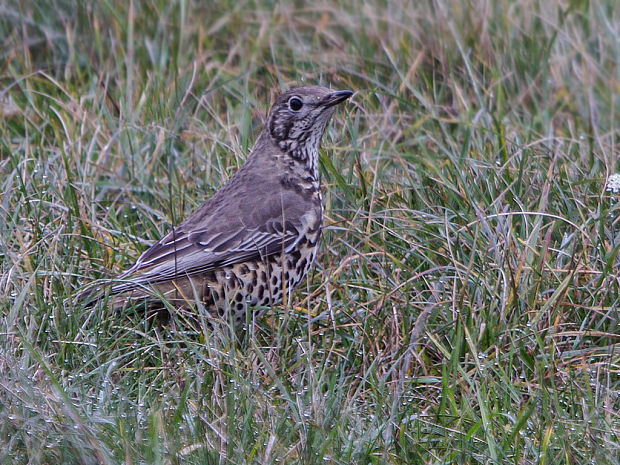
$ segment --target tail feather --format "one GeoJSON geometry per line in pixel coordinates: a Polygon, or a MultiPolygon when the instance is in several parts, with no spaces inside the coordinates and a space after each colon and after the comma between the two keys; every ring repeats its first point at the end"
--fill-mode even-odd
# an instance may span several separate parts
{"type": "Polygon", "coordinates": [[[158,292],[149,285],[145,283],[138,283],[125,280],[119,283],[118,280],[112,280],[88,288],[77,292],[71,299],[72,304],[83,306],[87,308],[92,307],[105,298],[112,298],[113,307],[116,309],[121,309],[126,307],[130,301],[150,300],[152,299],[157,300],[157,296],[158,292]],[[118,283],[114,285],[110,284],[118,283]]]}
{"type": "Polygon", "coordinates": [[[125,308],[133,302],[138,303],[143,300],[151,303],[146,305],[162,306],[162,302],[178,306],[194,306],[197,300],[201,300],[203,292],[202,283],[189,278],[159,283],[150,283],[142,281],[133,281],[129,279],[119,280],[120,279],[106,280],[95,284],[86,289],[77,292],[71,299],[74,305],[78,305],[89,308],[95,305],[103,299],[111,299],[113,307],[118,310],[125,308]]]}
{"type": "Polygon", "coordinates": [[[71,299],[73,303],[79,305],[83,305],[86,307],[90,307],[94,305],[105,296],[105,288],[101,286],[93,286],[89,288],[79,292],[75,295],[71,299]]]}

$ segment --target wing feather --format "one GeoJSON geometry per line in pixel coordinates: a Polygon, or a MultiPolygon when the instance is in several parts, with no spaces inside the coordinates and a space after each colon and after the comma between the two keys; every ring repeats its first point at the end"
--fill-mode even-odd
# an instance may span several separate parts
{"type": "Polygon", "coordinates": [[[167,236],[144,253],[133,266],[119,277],[130,281],[114,287],[113,292],[122,292],[147,283],[165,282],[183,276],[189,276],[209,271],[220,267],[252,260],[261,260],[272,255],[289,251],[299,240],[300,230],[289,222],[281,229],[267,226],[259,229],[239,231],[227,237],[215,236],[209,241],[192,241],[192,234],[185,234],[167,242],[167,236]]]}

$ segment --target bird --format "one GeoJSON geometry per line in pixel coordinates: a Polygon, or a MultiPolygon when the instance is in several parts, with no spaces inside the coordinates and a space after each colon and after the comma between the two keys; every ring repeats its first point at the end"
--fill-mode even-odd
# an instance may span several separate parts
{"type": "Polygon", "coordinates": [[[319,151],[322,138],[337,105],[354,95],[350,90],[333,91],[323,86],[312,85],[290,89],[279,96],[272,105],[265,126],[243,166],[198,209],[144,252],[131,267],[119,275],[111,289],[124,303],[161,297],[177,308],[193,309],[197,303],[202,304],[212,318],[231,322],[237,328],[246,322],[249,308],[258,311],[286,301],[290,306],[291,293],[304,279],[315,261],[323,227],[323,206],[319,170],[319,151]]]}

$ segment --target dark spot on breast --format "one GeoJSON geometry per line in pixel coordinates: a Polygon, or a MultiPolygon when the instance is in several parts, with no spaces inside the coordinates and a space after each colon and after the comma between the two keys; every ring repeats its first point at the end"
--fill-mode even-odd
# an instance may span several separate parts
{"type": "Polygon", "coordinates": [[[243,298],[242,294],[241,293],[237,293],[235,296],[235,301],[238,302],[242,302],[243,298]]]}
{"type": "Polygon", "coordinates": [[[263,299],[264,295],[265,288],[262,284],[258,286],[257,295],[259,299],[263,299]]]}
{"type": "Polygon", "coordinates": [[[315,234],[320,231],[321,226],[322,222],[319,220],[314,223],[308,231],[308,233],[313,234],[315,234]]]}
{"type": "Polygon", "coordinates": [[[206,295],[205,293],[202,297],[202,302],[206,308],[211,307],[214,305],[215,305],[215,300],[209,291],[208,290],[206,295]]]}
{"type": "Polygon", "coordinates": [[[275,274],[272,278],[272,285],[275,286],[278,284],[278,278],[275,274]]]}
{"type": "Polygon", "coordinates": [[[239,312],[240,311],[244,310],[244,306],[243,303],[238,303],[236,304],[236,308],[239,312]]]}
{"type": "Polygon", "coordinates": [[[260,278],[262,282],[267,282],[268,280],[267,275],[265,271],[261,271],[261,276],[260,278]]]}
{"type": "Polygon", "coordinates": [[[299,182],[298,182],[290,176],[285,174],[285,175],[280,176],[279,180],[282,187],[285,189],[294,191],[300,194],[303,192],[303,188],[300,184],[299,182]]]}

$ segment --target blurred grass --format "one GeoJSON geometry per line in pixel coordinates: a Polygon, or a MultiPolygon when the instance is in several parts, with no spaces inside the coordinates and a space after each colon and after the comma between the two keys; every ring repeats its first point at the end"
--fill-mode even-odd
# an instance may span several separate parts
{"type": "Polygon", "coordinates": [[[232,463],[428,463],[617,464],[620,421],[618,364],[619,242],[617,198],[603,190],[606,177],[618,169],[620,69],[620,21],[615,1],[552,1],[302,2],[79,2],[8,1],[0,5],[0,295],[0,463],[232,463]],[[124,269],[147,246],[213,193],[243,162],[261,128],[271,101],[281,90],[309,82],[358,92],[346,109],[337,112],[324,141],[321,161],[328,225],[317,270],[297,294],[295,309],[275,308],[236,343],[178,315],[166,326],[152,325],[139,314],[119,315],[104,306],[89,309],[64,304],[76,289],[124,269]]]}

